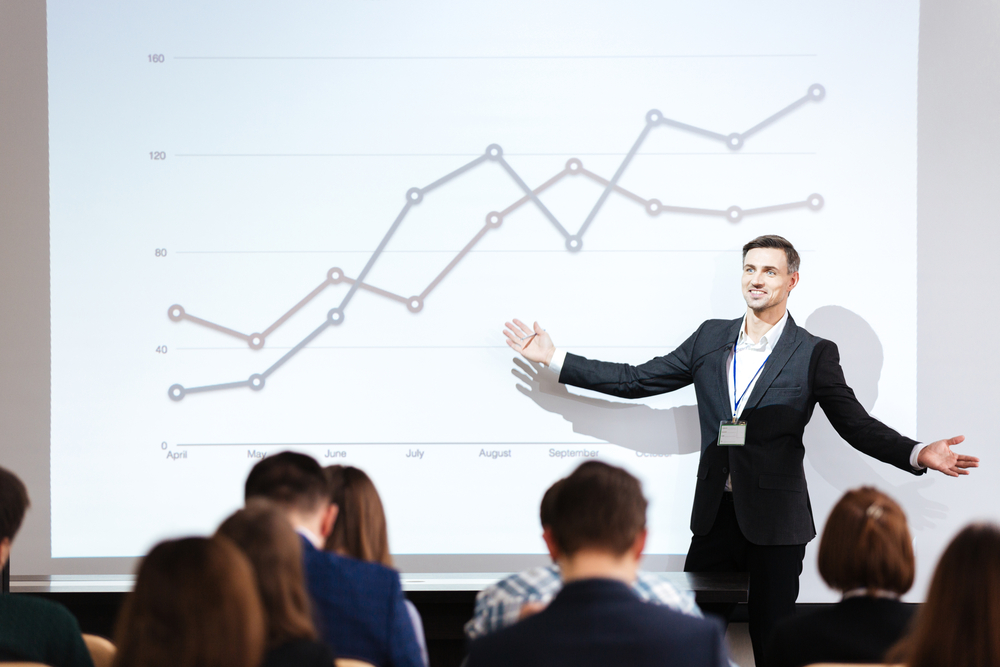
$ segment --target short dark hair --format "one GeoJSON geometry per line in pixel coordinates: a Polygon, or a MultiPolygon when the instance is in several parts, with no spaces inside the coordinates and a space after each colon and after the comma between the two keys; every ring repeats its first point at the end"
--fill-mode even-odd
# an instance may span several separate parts
{"type": "Polygon", "coordinates": [[[746,255],[750,250],[760,248],[771,248],[784,250],[786,255],[788,273],[791,274],[797,272],[800,266],[800,259],[799,255],[791,243],[781,236],[775,235],[762,235],[747,243],[743,248],[743,260],[745,263],[746,255]]]}
{"type": "Polygon", "coordinates": [[[290,451],[286,451],[265,458],[254,466],[248,476],[245,485],[245,499],[256,497],[265,497],[288,509],[294,509],[307,512],[314,510],[324,503],[329,503],[329,489],[327,479],[320,464],[310,456],[290,451]]]}
{"type": "Polygon", "coordinates": [[[551,527],[554,509],[555,498],[565,479],[560,479],[551,485],[546,491],[541,501],[540,508],[540,521],[543,528],[551,527]]]}
{"type": "Polygon", "coordinates": [[[21,525],[26,511],[31,504],[24,484],[15,474],[4,468],[0,467],[0,540],[6,539],[13,540],[21,525]]]}
{"type": "Polygon", "coordinates": [[[626,553],[646,526],[646,501],[639,481],[623,469],[597,461],[589,461],[582,464],[569,476],[562,481],[553,503],[550,530],[555,544],[564,555],[571,556],[582,549],[592,549],[604,551],[620,556],[626,553]]]}
{"type": "Polygon", "coordinates": [[[904,512],[892,498],[872,487],[861,487],[847,492],[834,507],[826,523],[819,547],[818,560],[819,572],[828,585],[837,590],[846,591],[862,588],[872,591],[887,590],[901,595],[910,589],[914,581],[915,563],[911,538],[904,512]]]}

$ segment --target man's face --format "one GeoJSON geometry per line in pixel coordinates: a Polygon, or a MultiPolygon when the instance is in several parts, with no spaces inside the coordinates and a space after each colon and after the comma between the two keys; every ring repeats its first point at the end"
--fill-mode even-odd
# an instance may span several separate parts
{"type": "Polygon", "coordinates": [[[742,281],[742,292],[749,308],[759,314],[782,304],[798,281],[798,273],[788,274],[787,259],[784,249],[766,248],[754,248],[747,253],[744,262],[742,281]]]}

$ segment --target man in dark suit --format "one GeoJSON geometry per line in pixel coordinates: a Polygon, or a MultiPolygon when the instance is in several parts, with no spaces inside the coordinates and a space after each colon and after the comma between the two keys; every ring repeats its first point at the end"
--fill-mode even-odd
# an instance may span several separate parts
{"type": "Polygon", "coordinates": [[[320,464],[309,456],[292,452],[283,452],[264,459],[254,466],[245,482],[245,498],[265,497],[278,504],[301,537],[306,586],[311,598],[318,631],[337,657],[359,660],[380,667],[424,667],[414,629],[405,605],[398,573],[382,565],[349,558],[323,550],[325,540],[332,530],[338,509],[331,501],[326,477],[320,464]]]}
{"type": "MultiPolygon", "coordinates": [[[[949,447],[965,440],[962,436],[923,445],[901,435],[869,415],[846,383],[835,343],[812,336],[797,325],[787,312],[787,298],[799,282],[799,256],[791,244],[780,236],[762,236],[744,245],[742,291],[748,310],[739,320],[707,320],[677,350],[638,366],[589,360],[558,349],[536,321],[532,329],[518,319],[506,326],[507,343],[526,357],[558,371],[560,382],[617,396],[635,398],[669,392],[694,383],[697,398],[701,432],[701,455],[691,520],[693,536],[685,566],[686,571],[744,571],[750,573],[750,631],[757,667],[766,666],[763,645],[777,621],[793,612],[806,545],[816,534],[807,492],[803,463],[803,432],[818,402],[842,438],[860,451],[909,472],[920,475],[930,467],[951,476],[967,474],[966,468],[978,466],[978,458],[954,454],[949,447]]],[[[710,609],[727,616],[733,609],[710,609]]]]}
{"type": "Polygon", "coordinates": [[[472,642],[467,667],[487,667],[572,665],[577,667],[614,665],[696,667],[721,667],[727,664],[721,629],[715,622],[684,615],[670,608],[644,603],[632,590],[646,538],[646,502],[639,482],[625,470],[592,460],[581,465],[563,481],[552,504],[551,521],[543,535],[553,560],[559,564],[564,586],[544,610],[509,627],[472,642]]]}

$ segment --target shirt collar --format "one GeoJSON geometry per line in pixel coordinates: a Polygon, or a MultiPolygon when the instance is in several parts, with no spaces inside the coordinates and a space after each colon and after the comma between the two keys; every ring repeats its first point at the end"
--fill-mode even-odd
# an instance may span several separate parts
{"type": "Polygon", "coordinates": [[[787,308],[781,319],[761,337],[757,344],[754,344],[746,333],[746,316],[745,314],[740,327],[737,348],[749,349],[758,351],[769,350],[773,350],[782,334],[789,316],[787,308]]]}
{"type": "Polygon", "coordinates": [[[307,528],[300,526],[296,526],[295,529],[297,533],[307,540],[318,550],[323,550],[325,545],[325,541],[307,528]]]}

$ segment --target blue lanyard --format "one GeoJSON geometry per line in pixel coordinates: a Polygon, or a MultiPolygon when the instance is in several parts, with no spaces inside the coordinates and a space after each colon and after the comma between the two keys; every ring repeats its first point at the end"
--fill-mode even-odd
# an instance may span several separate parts
{"type": "Polygon", "coordinates": [[[739,406],[746,394],[749,390],[757,376],[769,360],[770,354],[766,357],[764,361],[754,374],[741,395],[737,399],[736,394],[737,387],[736,378],[736,359],[739,335],[733,349],[733,373],[734,395],[734,404],[733,423],[736,422],[739,411],[739,406]]]}

